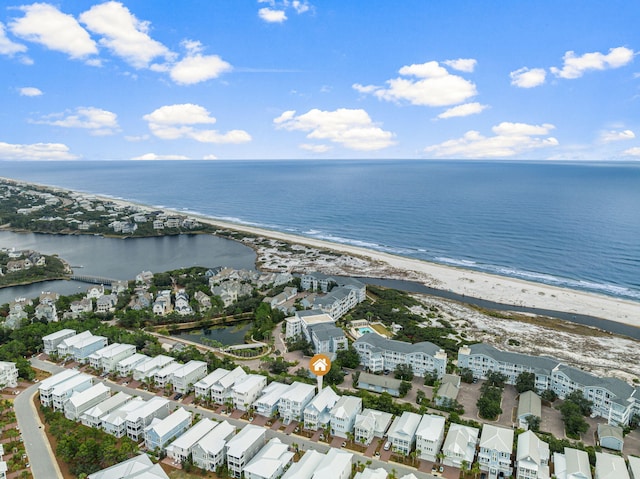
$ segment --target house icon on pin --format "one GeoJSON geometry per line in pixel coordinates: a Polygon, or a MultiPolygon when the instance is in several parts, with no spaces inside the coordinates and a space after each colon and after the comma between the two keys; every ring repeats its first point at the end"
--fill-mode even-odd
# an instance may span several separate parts
{"type": "Polygon", "coordinates": [[[317,354],[312,357],[310,364],[310,368],[311,372],[317,376],[323,376],[330,370],[331,366],[331,361],[326,355],[322,354],[317,354]]]}

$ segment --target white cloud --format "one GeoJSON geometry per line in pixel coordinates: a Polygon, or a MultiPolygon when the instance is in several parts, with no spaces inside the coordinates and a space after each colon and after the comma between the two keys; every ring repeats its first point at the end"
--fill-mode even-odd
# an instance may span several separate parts
{"type": "Polygon", "coordinates": [[[479,113],[486,109],[488,105],[483,105],[477,102],[473,102],[460,105],[453,107],[438,115],[437,118],[444,119],[455,117],[463,117],[479,113]]]}
{"type": "Polygon", "coordinates": [[[19,89],[20,96],[24,96],[33,97],[43,95],[43,92],[39,89],[35,87],[23,87],[19,89]]]}
{"type": "Polygon", "coordinates": [[[205,160],[216,160],[218,159],[216,155],[212,154],[208,154],[210,155],[206,155],[202,158],[205,160]]]}
{"type": "Polygon", "coordinates": [[[150,137],[150,135],[146,134],[145,135],[141,135],[135,136],[134,135],[128,136],[124,136],[125,140],[132,142],[147,141],[150,137]]]}
{"type": "Polygon", "coordinates": [[[551,71],[555,76],[566,79],[573,79],[581,77],[586,72],[592,70],[601,70],[618,68],[629,64],[633,59],[634,55],[634,51],[625,47],[610,48],[608,55],[598,52],[587,53],[581,56],[576,56],[575,52],[571,51],[567,51],[563,58],[564,64],[561,69],[552,66],[551,71]]]}
{"type": "Polygon", "coordinates": [[[136,68],[146,68],[155,58],[162,57],[170,61],[174,56],[166,46],[150,37],[148,33],[149,29],[149,22],[139,20],[120,2],[110,1],[95,6],[80,15],[80,21],[85,24],[90,31],[103,37],[99,43],[104,46],[136,68]]]}
{"type": "Polygon", "coordinates": [[[90,133],[95,136],[102,136],[114,134],[119,128],[116,114],[109,111],[93,107],[79,107],[72,113],[59,113],[48,115],[39,120],[32,121],[33,123],[40,124],[44,124],[67,128],[81,128],[90,130],[90,133]]]}
{"type": "Polygon", "coordinates": [[[294,0],[291,5],[295,9],[298,14],[304,13],[310,10],[310,5],[307,1],[294,0]]]}
{"type": "Polygon", "coordinates": [[[625,130],[613,130],[605,131],[601,132],[600,137],[600,141],[607,143],[618,141],[628,140],[636,138],[634,131],[627,129],[625,130]]]}
{"type": "Polygon", "coordinates": [[[6,35],[4,24],[0,21],[0,54],[10,56],[10,57],[17,53],[23,53],[27,51],[27,46],[11,41],[6,35]]]}
{"type": "Polygon", "coordinates": [[[413,78],[397,78],[388,80],[386,88],[372,85],[364,86],[356,83],[353,88],[362,93],[370,93],[383,100],[390,101],[407,101],[413,105],[430,106],[447,106],[461,103],[476,95],[477,91],[475,84],[457,75],[451,74],[434,60],[423,64],[415,64],[402,67],[399,71],[400,75],[413,78]]]}
{"type": "Polygon", "coordinates": [[[134,157],[130,160],[187,160],[191,158],[183,155],[160,155],[153,153],[147,153],[140,156],[134,157]]]}
{"type": "Polygon", "coordinates": [[[215,78],[232,69],[231,65],[223,60],[218,55],[201,55],[199,52],[186,57],[177,63],[171,68],[170,75],[174,82],[184,85],[193,84],[215,78]]]}
{"type": "Polygon", "coordinates": [[[259,9],[258,14],[260,18],[264,21],[268,23],[281,23],[287,20],[286,12],[282,10],[276,10],[269,8],[263,8],[259,9]]]}
{"type": "Polygon", "coordinates": [[[623,151],[622,155],[629,156],[636,157],[640,158],[640,147],[634,147],[623,151]]]}
{"type": "Polygon", "coordinates": [[[175,104],[161,107],[143,117],[148,123],[151,133],[155,136],[162,139],[177,139],[186,138],[207,143],[242,143],[251,141],[251,137],[245,130],[232,130],[226,133],[222,134],[215,130],[195,128],[191,125],[214,124],[216,121],[203,106],[192,104],[175,104]]]}
{"type": "Polygon", "coordinates": [[[13,34],[26,40],[41,44],[50,49],[65,53],[74,59],[82,59],[98,53],[97,47],[87,31],[83,29],[73,16],[63,13],[52,5],[41,3],[34,3],[33,5],[17,7],[25,13],[24,17],[11,21],[10,28],[13,34]]]}
{"type": "Polygon", "coordinates": [[[512,85],[522,88],[532,88],[544,84],[546,77],[546,71],[542,68],[535,68],[531,69],[524,67],[510,73],[511,81],[512,85]]]}
{"type": "Polygon", "coordinates": [[[464,72],[473,72],[477,63],[476,59],[457,59],[455,60],[449,60],[442,62],[445,64],[456,70],[464,72]]]}
{"type": "Polygon", "coordinates": [[[0,158],[7,160],[72,160],[80,158],[77,155],[70,153],[68,146],[58,143],[13,144],[0,142],[0,158]]]}
{"type": "Polygon", "coordinates": [[[331,146],[322,144],[301,144],[298,146],[302,149],[316,153],[324,153],[331,150],[331,146]]]}
{"type": "Polygon", "coordinates": [[[395,144],[393,140],[395,135],[391,132],[382,130],[373,123],[367,112],[361,109],[340,109],[333,111],[324,111],[313,109],[308,112],[295,117],[295,111],[287,111],[273,120],[277,128],[292,131],[300,131],[309,132],[306,138],[320,140],[327,140],[353,150],[366,151],[378,150],[395,144]]]}
{"type": "Polygon", "coordinates": [[[466,132],[462,138],[451,140],[424,148],[427,155],[435,157],[456,158],[501,158],[510,157],[524,152],[547,147],[558,146],[557,138],[551,137],[539,138],[547,134],[556,127],[550,124],[534,125],[519,123],[502,122],[491,129],[495,135],[490,137],[486,137],[473,130],[466,132]]]}

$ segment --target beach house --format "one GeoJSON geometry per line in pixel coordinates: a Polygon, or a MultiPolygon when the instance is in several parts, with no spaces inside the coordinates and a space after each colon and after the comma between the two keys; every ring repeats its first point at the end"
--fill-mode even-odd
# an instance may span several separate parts
{"type": "Polygon", "coordinates": [[[201,469],[208,471],[214,471],[225,462],[226,455],[225,451],[227,441],[236,434],[236,428],[226,421],[222,421],[215,426],[215,428],[198,441],[192,448],[192,455],[194,464],[201,469]]]}
{"type": "Polygon", "coordinates": [[[282,395],[278,404],[278,410],[284,424],[288,424],[292,421],[299,421],[303,419],[303,413],[305,408],[316,394],[314,385],[298,382],[293,382],[282,395]]]}
{"type": "Polygon", "coordinates": [[[357,415],[362,411],[362,398],[344,395],[338,400],[330,411],[330,417],[331,435],[346,438],[348,433],[352,433],[357,415]]]}
{"type": "Polygon", "coordinates": [[[403,455],[408,455],[412,450],[415,444],[415,433],[422,419],[421,415],[405,411],[401,416],[395,418],[388,433],[388,441],[390,442],[393,451],[403,455]]]}
{"type": "Polygon", "coordinates": [[[271,438],[258,452],[243,469],[243,474],[245,479],[276,479],[281,477],[284,471],[292,461],[295,452],[289,451],[289,446],[277,438],[271,438]]]}
{"type": "Polygon", "coordinates": [[[444,465],[460,468],[465,461],[470,466],[474,461],[480,430],[477,428],[451,423],[442,450],[444,456],[443,461],[444,465]]]}
{"type": "Polygon", "coordinates": [[[508,429],[487,424],[484,424],[482,431],[479,445],[478,460],[481,471],[488,472],[488,479],[496,479],[501,474],[508,477],[512,474],[511,460],[513,445],[514,433],[513,429],[508,429]]]}
{"type": "Polygon", "coordinates": [[[79,375],[79,371],[71,369],[66,369],[41,381],[38,387],[39,395],[41,404],[45,406],[51,406],[53,389],[59,384],[69,379],[74,376],[79,375]]]}
{"type": "Polygon", "coordinates": [[[172,378],[172,382],[175,392],[185,394],[189,392],[193,389],[195,383],[207,375],[207,363],[202,361],[191,360],[173,372],[172,378]]]}
{"type": "Polygon", "coordinates": [[[130,412],[137,410],[145,404],[144,400],[138,397],[134,397],[129,401],[110,412],[100,417],[101,425],[102,429],[107,433],[117,438],[123,437],[127,435],[127,430],[126,419],[130,412]]]}
{"type": "Polygon", "coordinates": [[[445,418],[442,416],[430,414],[424,414],[416,431],[416,450],[420,450],[420,458],[429,461],[435,461],[444,440],[445,418]]]}
{"type": "Polygon", "coordinates": [[[94,428],[102,428],[102,418],[117,409],[130,402],[133,398],[132,396],[122,391],[102,401],[96,405],[86,410],[80,417],[81,423],[86,426],[94,428]]]}
{"type": "Polygon", "coordinates": [[[592,479],[591,468],[588,455],[586,451],[565,447],[563,453],[553,453],[554,475],[559,479],[592,479]]]}
{"type": "Polygon", "coordinates": [[[173,439],[184,433],[190,426],[192,418],[192,414],[181,407],[163,419],[154,419],[149,426],[144,429],[144,437],[145,447],[151,451],[160,451],[173,439]]]}
{"type": "Polygon", "coordinates": [[[597,452],[596,451],[595,479],[630,479],[629,473],[625,461],[623,457],[607,453],[597,452]]]}
{"type": "Polygon", "coordinates": [[[17,387],[18,381],[19,372],[14,362],[0,361],[0,389],[7,387],[13,388],[17,387]]]}
{"type": "Polygon", "coordinates": [[[105,372],[110,372],[115,371],[119,362],[135,354],[136,350],[135,345],[116,343],[115,343],[100,349],[90,355],[89,360],[91,367],[97,370],[101,370],[105,372]]]}
{"type": "Polygon", "coordinates": [[[368,445],[373,441],[374,437],[382,439],[385,435],[393,419],[393,415],[389,413],[367,408],[357,415],[354,425],[354,441],[359,444],[368,445]]]}
{"type": "Polygon", "coordinates": [[[163,355],[159,355],[149,359],[133,367],[132,371],[133,379],[137,381],[144,381],[153,378],[156,372],[170,364],[175,362],[175,359],[171,357],[163,355]]]}
{"type": "Polygon", "coordinates": [[[246,411],[255,401],[265,387],[268,379],[264,376],[256,374],[249,374],[251,375],[246,375],[237,381],[231,388],[234,408],[246,411]]]}
{"type": "Polygon", "coordinates": [[[278,405],[282,396],[290,387],[290,385],[274,381],[264,388],[260,397],[252,404],[256,413],[266,417],[271,417],[278,409],[278,405]]]}
{"type": "Polygon", "coordinates": [[[65,381],[56,385],[51,392],[51,405],[55,411],[64,411],[64,404],[72,395],[90,388],[93,384],[93,376],[82,373],[72,377],[65,381]]]}
{"type": "Polygon", "coordinates": [[[48,355],[50,355],[53,353],[57,353],[57,348],[60,343],[61,342],[76,335],[76,331],[72,329],[63,329],[45,336],[42,338],[43,342],[43,352],[48,355]]]}
{"type": "Polygon", "coordinates": [[[542,413],[541,398],[533,391],[527,391],[520,394],[518,403],[517,416],[519,427],[525,430],[529,429],[529,419],[534,417],[541,418],[542,413]]]}
{"type": "Polygon", "coordinates": [[[167,399],[159,397],[153,397],[137,408],[128,413],[125,419],[127,435],[131,440],[138,441],[143,437],[145,428],[155,419],[161,419],[165,418],[169,415],[170,401],[167,399]]]}
{"type": "Polygon", "coordinates": [[[265,444],[266,430],[262,427],[256,426],[249,424],[242,428],[240,432],[229,440],[226,445],[226,457],[228,470],[231,477],[240,478],[245,465],[250,461],[265,444]]]}
{"type": "Polygon", "coordinates": [[[143,453],[139,455],[115,465],[89,475],[87,479],[168,479],[170,477],[165,473],[160,464],[153,464],[147,455],[143,453]]]}
{"type": "Polygon", "coordinates": [[[70,420],[77,421],[84,412],[96,405],[109,398],[111,394],[111,389],[102,383],[98,383],[83,391],[73,394],[64,404],[64,413],[66,418],[70,420]]]}
{"type": "Polygon", "coordinates": [[[239,366],[229,372],[218,380],[216,383],[212,384],[210,389],[212,401],[218,404],[225,404],[229,400],[233,405],[233,393],[232,388],[236,382],[241,381],[248,374],[239,366]]]}
{"type": "Polygon", "coordinates": [[[195,397],[199,399],[210,400],[211,398],[210,390],[213,384],[217,383],[220,379],[229,373],[229,371],[225,369],[221,368],[217,368],[212,372],[207,375],[198,381],[194,385],[195,397]]]}
{"type": "Polygon", "coordinates": [[[216,427],[217,423],[207,418],[204,418],[180,435],[166,447],[166,452],[167,456],[177,463],[181,463],[187,459],[192,452],[193,447],[206,435],[216,427]]]}
{"type": "Polygon", "coordinates": [[[149,360],[149,357],[140,353],[136,353],[118,362],[116,366],[117,374],[121,377],[126,377],[132,375],[134,368],[145,361],[149,360]]]}
{"type": "Polygon", "coordinates": [[[549,445],[545,442],[541,441],[532,431],[528,430],[518,436],[516,458],[516,479],[550,479],[550,471],[549,467],[550,453],[549,445]]]}
{"type": "Polygon", "coordinates": [[[304,423],[304,428],[310,430],[316,430],[320,428],[324,428],[330,422],[331,416],[331,410],[334,406],[341,396],[334,392],[332,388],[326,387],[321,390],[307,405],[304,409],[303,415],[304,423]]]}

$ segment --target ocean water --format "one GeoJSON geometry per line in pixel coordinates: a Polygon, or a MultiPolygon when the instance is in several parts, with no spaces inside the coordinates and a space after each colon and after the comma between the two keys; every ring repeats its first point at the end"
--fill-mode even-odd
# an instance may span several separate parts
{"type": "Polygon", "coordinates": [[[362,161],[182,161],[142,162],[120,161],[80,162],[0,162],[0,176],[56,186],[140,202],[146,204],[197,213],[219,219],[374,249],[386,252],[543,283],[640,300],[640,163],[563,163],[451,161],[362,161]]]}

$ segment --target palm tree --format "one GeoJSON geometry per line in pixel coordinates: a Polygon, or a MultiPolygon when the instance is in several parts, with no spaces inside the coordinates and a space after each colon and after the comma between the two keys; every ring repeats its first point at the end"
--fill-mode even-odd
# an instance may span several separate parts
{"type": "Polygon", "coordinates": [[[463,460],[461,464],[461,471],[463,476],[466,476],[466,474],[469,470],[469,463],[467,460],[463,460]]]}
{"type": "Polygon", "coordinates": [[[478,478],[477,477],[480,472],[480,465],[478,461],[477,461],[473,463],[470,470],[471,473],[474,474],[474,478],[478,478]]]}

